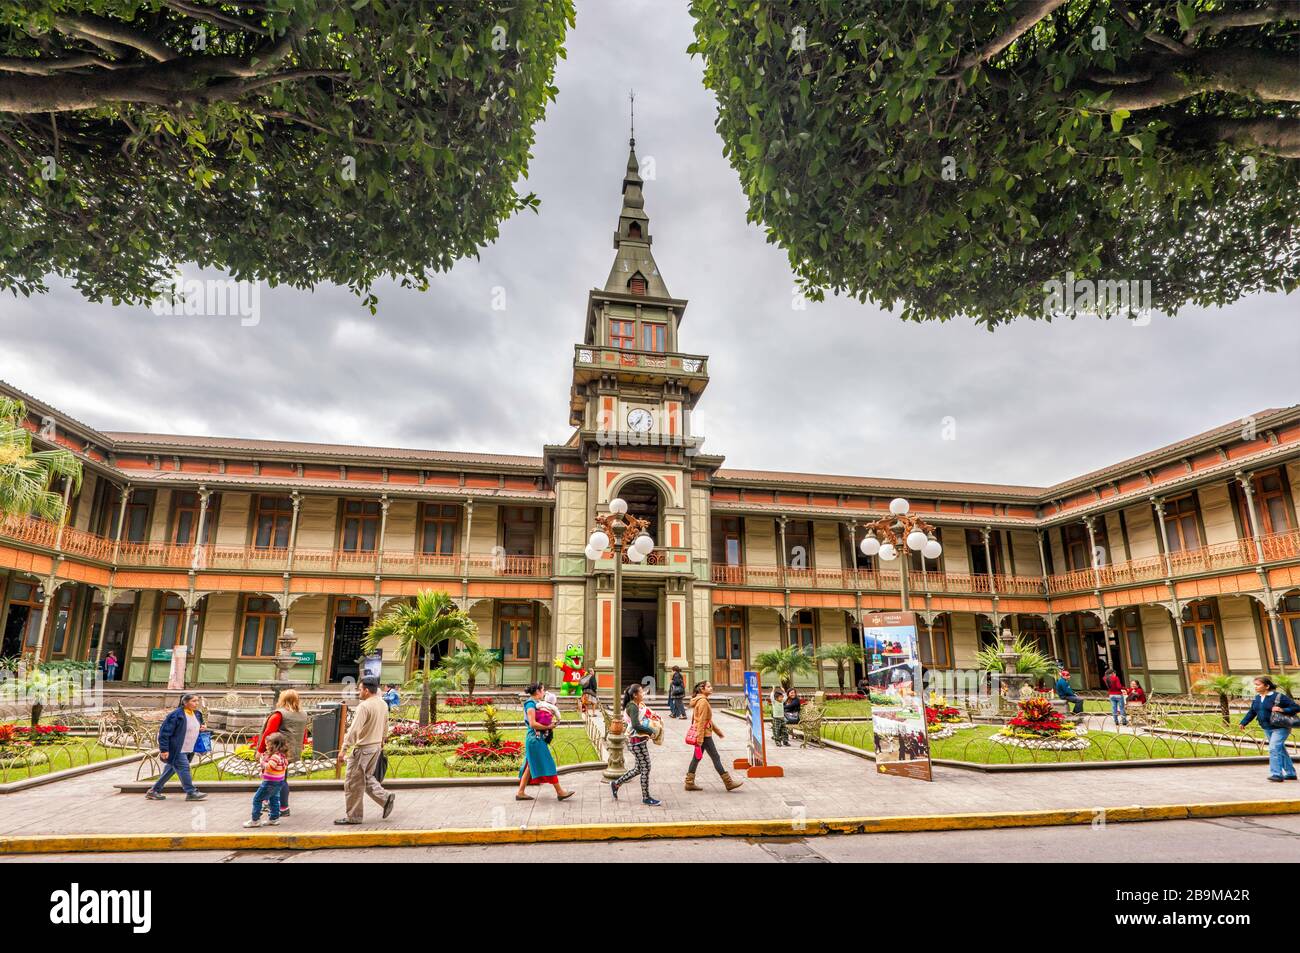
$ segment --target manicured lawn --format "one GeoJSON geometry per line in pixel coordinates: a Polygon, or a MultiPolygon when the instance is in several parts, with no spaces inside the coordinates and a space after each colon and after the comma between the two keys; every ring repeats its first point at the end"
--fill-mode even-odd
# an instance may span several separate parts
{"type": "Polygon", "coordinates": [[[1238,724],[1244,713],[1235,711],[1230,714],[1229,724],[1225,725],[1220,714],[1211,713],[1176,715],[1167,716],[1161,726],[1172,730],[1193,731],[1243,738],[1263,743],[1264,739],[1263,732],[1256,721],[1243,728],[1238,724]]]}
{"type": "Polygon", "coordinates": [[[75,738],[64,744],[41,745],[31,749],[45,756],[44,762],[31,764],[15,764],[0,760],[0,783],[6,783],[108,760],[132,753],[129,749],[104,747],[93,737],[75,738]]]}
{"type": "MultiPolygon", "coordinates": [[[[454,747],[427,753],[390,755],[388,776],[403,778],[440,778],[469,776],[464,772],[452,772],[446,765],[445,760],[454,754],[454,747]]],[[[552,751],[558,765],[598,761],[599,757],[582,729],[558,729],[552,744],[552,751]]],[[[236,780],[235,776],[218,772],[216,763],[207,763],[194,770],[195,781],[236,780]]],[[[524,731],[520,730],[501,731],[503,739],[509,741],[524,741],[524,731]]],[[[309,777],[325,779],[334,778],[333,769],[314,773],[309,777]]],[[[468,739],[482,739],[486,734],[478,729],[465,732],[468,739]]],[[[513,776],[515,771],[505,772],[487,772],[486,776],[513,776]]],[[[302,775],[290,776],[290,781],[304,779],[302,775]]]]}
{"type": "MultiPolygon", "coordinates": [[[[1260,753],[1254,745],[1217,745],[1204,741],[1193,741],[1165,736],[1145,736],[1092,732],[1088,736],[1090,748],[1077,751],[1050,751],[1026,749],[994,743],[988,739],[1001,728],[995,725],[981,725],[971,729],[958,731],[953,737],[932,742],[932,756],[937,759],[957,760],[983,764],[1033,763],[1076,761],[1105,761],[1244,756],[1260,753]]],[[[869,751],[874,749],[870,724],[831,724],[823,726],[822,737],[869,751]]]]}

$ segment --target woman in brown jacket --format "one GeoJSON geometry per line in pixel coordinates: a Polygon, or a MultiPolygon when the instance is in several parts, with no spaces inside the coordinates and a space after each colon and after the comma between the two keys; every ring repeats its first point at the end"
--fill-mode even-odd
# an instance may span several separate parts
{"type": "Polygon", "coordinates": [[[705,681],[696,684],[690,704],[696,739],[694,754],[685,779],[685,791],[697,791],[704,790],[695,784],[696,770],[705,752],[708,753],[715,769],[723,781],[727,791],[732,791],[741,786],[743,782],[733,780],[723,767],[713,736],[724,737],[724,735],[713,722],[711,706],[708,699],[712,692],[711,682],[705,681]]]}

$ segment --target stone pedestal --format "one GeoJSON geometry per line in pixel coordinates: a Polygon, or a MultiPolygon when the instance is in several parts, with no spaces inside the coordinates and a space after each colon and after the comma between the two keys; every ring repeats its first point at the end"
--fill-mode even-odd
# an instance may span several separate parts
{"type": "Polygon", "coordinates": [[[604,779],[615,780],[621,777],[626,771],[624,754],[626,739],[623,733],[610,733],[606,735],[607,757],[607,766],[603,773],[604,779]]]}

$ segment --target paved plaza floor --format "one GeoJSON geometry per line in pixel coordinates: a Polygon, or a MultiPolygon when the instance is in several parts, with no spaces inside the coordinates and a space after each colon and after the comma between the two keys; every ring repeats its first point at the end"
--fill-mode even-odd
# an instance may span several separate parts
{"type": "MultiPolygon", "coordinates": [[[[1194,803],[1300,799],[1300,783],[1269,784],[1264,764],[1058,770],[990,773],[936,766],[932,782],[876,774],[874,763],[834,749],[769,748],[770,760],[786,769],[783,779],[748,779],[740,790],[727,794],[708,761],[702,762],[697,779],[705,791],[685,793],[682,781],[691,751],[683,742],[686,722],[668,720],[664,745],[652,747],[652,793],[664,802],[659,808],[642,805],[638,783],[629,782],[616,802],[598,770],[562,775],[575,797],[558,803],[551,788],[531,787],[535,801],[517,802],[511,785],[399,790],[392,818],[381,821],[377,807],[368,802],[365,828],[420,830],[646,822],[808,819],[1125,807],[1194,803]]],[[[251,793],[210,788],[207,801],[189,804],[174,785],[166,802],[146,801],[142,795],[121,793],[115,785],[135,781],[137,765],[131,764],[0,796],[0,836],[97,833],[194,833],[239,832],[250,811],[251,793]]],[[[335,827],[331,822],[344,812],[341,790],[312,790],[299,785],[292,795],[292,816],[271,830],[282,833],[365,829],[335,827]]],[[[718,744],[726,764],[744,754],[744,721],[727,717],[720,721],[728,736],[718,744]]]]}

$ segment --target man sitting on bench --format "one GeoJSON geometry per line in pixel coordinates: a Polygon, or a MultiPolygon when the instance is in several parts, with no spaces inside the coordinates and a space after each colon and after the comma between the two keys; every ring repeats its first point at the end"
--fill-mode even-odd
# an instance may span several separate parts
{"type": "Polygon", "coordinates": [[[1055,684],[1055,692],[1057,697],[1073,704],[1073,714],[1077,715],[1082,714],[1084,705],[1082,698],[1075,693],[1069,681],[1069,670],[1061,669],[1059,677],[1055,684]]]}

